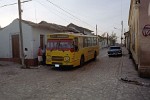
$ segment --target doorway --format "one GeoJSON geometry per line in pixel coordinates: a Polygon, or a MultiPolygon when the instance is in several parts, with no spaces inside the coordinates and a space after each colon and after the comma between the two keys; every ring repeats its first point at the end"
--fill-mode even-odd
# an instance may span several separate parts
{"type": "Polygon", "coordinates": [[[43,50],[44,44],[44,35],[40,35],[40,45],[43,50]]]}
{"type": "Polygon", "coordinates": [[[12,57],[15,58],[20,58],[20,52],[19,39],[19,35],[18,34],[16,35],[12,35],[12,57]]]}

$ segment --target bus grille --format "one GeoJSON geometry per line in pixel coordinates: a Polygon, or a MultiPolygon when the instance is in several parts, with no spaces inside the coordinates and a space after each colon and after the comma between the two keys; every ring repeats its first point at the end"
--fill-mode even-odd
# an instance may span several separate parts
{"type": "Polygon", "coordinates": [[[52,56],[52,61],[63,61],[64,59],[64,57],[58,56],[52,56]]]}

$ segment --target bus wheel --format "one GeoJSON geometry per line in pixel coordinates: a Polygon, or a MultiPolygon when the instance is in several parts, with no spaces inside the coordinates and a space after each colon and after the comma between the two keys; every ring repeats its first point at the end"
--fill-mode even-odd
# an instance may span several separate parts
{"type": "Polygon", "coordinates": [[[97,53],[95,51],[94,55],[94,59],[93,59],[95,62],[97,55],[97,53]]]}
{"type": "Polygon", "coordinates": [[[84,56],[82,56],[80,60],[80,66],[83,66],[84,64],[84,56]]]}

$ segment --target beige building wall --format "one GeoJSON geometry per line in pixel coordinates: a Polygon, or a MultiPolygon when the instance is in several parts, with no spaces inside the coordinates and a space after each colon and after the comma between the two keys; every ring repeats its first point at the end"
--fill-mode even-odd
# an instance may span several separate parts
{"type": "Polygon", "coordinates": [[[131,0],[130,10],[129,15],[129,21],[130,33],[131,39],[130,46],[130,50],[132,54],[133,58],[138,66],[138,70],[141,75],[148,74],[150,75],[150,0],[131,0]],[[145,33],[147,34],[144,34],[145,33]]]}
{"type": "Polygon", "coordinates": [[[131,0],[130,11],[129,17],[129,21],[130,35],[131,36],[130,40],[131,38],[130,43],[130,50],[132,54],[132,56],[136,64],[138,65],[139,60],[138,57],[139,54],[138,49],[138,43],[139,39],[138,38],[138,34],[139,20],[139,9],[138,5],[135,5],[135,0],[131,0]]]}
{"type": "MultiPolygon", "coordinates": [[[[140,40],[140,44],[141,48],[140,47],[141,51],[140,49],[141,54],[140,59],[141,60],[140,63],[141,67],[144,66],[149,66],[150,68],[150,33],[148,36],[144,36],[142,33],[142,30],[144,33],[144,29],[145,25],[149,25],[148,24],[150,25],[150,21],[149,18],[150,20],[149,12],[149,8],[150,0],[141,0],[140,13],[140,25],[139,29],[140,33],[139,31],[140,40]]],[[[150,29],[150,26],[149,27],[150,29]]]]}

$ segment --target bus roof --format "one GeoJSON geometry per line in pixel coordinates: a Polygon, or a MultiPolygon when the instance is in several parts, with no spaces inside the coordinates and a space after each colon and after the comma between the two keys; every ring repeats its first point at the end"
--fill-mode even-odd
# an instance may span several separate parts
{"type": "Polygon", "coordinates": [[[81,33],[77,33],[69,32],[65,32],[63,33],[59,33],[47,34],[50,35],[67,35],[75,37],[98,37],[95,35],[85,35],[81,33]]]}

